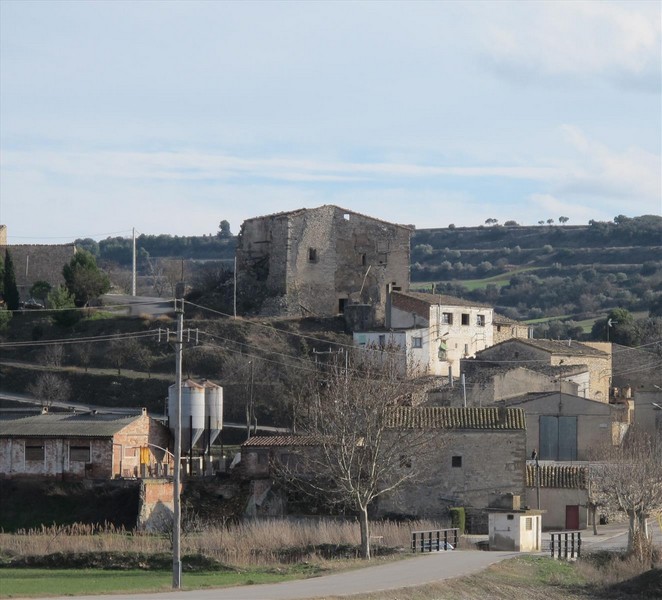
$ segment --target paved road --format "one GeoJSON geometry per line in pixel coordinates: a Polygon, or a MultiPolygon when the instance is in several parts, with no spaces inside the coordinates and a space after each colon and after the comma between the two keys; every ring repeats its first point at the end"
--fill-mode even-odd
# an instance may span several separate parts
{"type": "MultiPolygon", "coordinates": [[[[446,579],[463,576],[480,571],[492,564],[517,555],[511,552],[450,551],[422,555],[399,561],[316,578],[280,583],[217,589],[176,592],[166,592],[150,594],[140,594],[140,600],[289,600],[309,598],[319,598],[380,591],[420,585],[446,579]]],[[[113,595],[111,600],[135,600],[136,595],[113,595]]],[[[75,600],[99,600],[99,596],[78,596],[75,600]]],[[[71,600],[71,596],[51,599],[52,600],[71,600]]],[[[182,584],[186,586],[186,573],[182,577],[182,584]]]]}

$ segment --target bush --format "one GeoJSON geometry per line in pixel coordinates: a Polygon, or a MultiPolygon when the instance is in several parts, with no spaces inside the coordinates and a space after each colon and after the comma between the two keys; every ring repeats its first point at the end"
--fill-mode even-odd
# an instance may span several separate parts
{"type": "Polygon", "coordinates": [[[458,529],[460,534],[464,534],[465,530],[466,516],[464,507],[453,507],[449,509],[451,520],[451,527],[458,529]]]}

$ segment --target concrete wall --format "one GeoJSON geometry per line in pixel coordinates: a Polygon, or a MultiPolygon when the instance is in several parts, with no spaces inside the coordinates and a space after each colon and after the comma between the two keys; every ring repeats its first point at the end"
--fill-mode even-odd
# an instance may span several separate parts
{"type": "MultiPolygon", "coordinates": [[[[542,516],[542,529],[547,530],[566,529],[566,506],[579,506],[579,529],[586,529],[588,522],[588,494],[586,489],[545,488],[541,486],[540,493],[540,509],[546,511],[542,516]]],[[[526,487],[526,505],[537,508],[537,487],[526,487]]]]}
{"type": "Polygon", "coordinates": [[[637,429],[645,431],[651,438],[657,438],[662,441],[662,407],[662,390],[646,391],[642,390],[636,392],[634,396],[634,423],[637,429]]]}
{"type": "Polygon", "coordinates": [[[448,506],[468,506],[480,508],[487,507],[490,493],[511,493],[523,495],[525,491],[525,460],[526,432],[522,430],[474,430],[450,431],[437,432],[439,448],[433,454],[422,458],[412,457],[412,462],[423,459],[427,465],[420,470],[425,474],[422,480],[404,487],[391,496],[379,498],[377,514],[382,515],[391,513],[412,515],[422,518],[447,517],[448,506]],[[453,467],[453,457],[461,457],[461,466],[453,467]]]}

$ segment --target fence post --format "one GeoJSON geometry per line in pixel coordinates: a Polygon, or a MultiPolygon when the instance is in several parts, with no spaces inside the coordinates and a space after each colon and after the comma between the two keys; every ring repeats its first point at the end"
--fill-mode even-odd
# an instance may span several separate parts
{"type": "Polygon", "coordinates": [[[580,558],[581,556],[581,532],[578,532],[577,551],[577,558],[580,558]]]}

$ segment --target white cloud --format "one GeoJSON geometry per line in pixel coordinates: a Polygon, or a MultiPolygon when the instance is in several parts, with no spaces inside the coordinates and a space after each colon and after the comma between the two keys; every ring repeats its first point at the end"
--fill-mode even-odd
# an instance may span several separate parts
{"type": "Polygon", "coordinates": [[[659,2],[635,2],[622,4],[576,0],[571,2],[548,1],[544,2],[515,3],[520,10],[504,11],[502,2],[493,14],[484,43],[486,54],[501,73],[515,77],[538,78],[542,76],[571,76],[575,77],[598,76],[622,83],[624,78],[650,88],[659,87],[659,76],[662,35],[659,2]]]}

